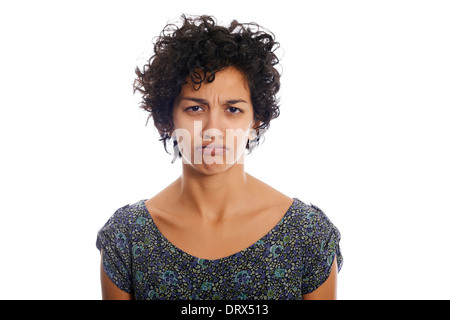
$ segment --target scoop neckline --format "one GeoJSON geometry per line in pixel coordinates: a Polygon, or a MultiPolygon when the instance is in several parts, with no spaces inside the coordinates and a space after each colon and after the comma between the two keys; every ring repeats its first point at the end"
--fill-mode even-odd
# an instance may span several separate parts
{"type": "Polygon", "coordinates": [[[275,226],[259,239],[249,246],[239,251],[229,255],[220,258],[214,259],[201,258],[188,253],[178,247],[171,242],[166,237],[159,229],[153,219],[145,203],[149,199],[143,199],[140,201],[145,213],[151,222],[151,226],[169,247],[173,248],[174,250],[190,259],[206,261],[213,262],[217,262],[230,259],[238,255],[242,255],[246,252],[250,250],[263,240],[268,237],[273,233],[277,231],[284,220],[289,217],[292,212],[293,207],[297,204],[300,200],[293,196],[293,202],[287,210],[282,217],[275,225],[275,226]]]}

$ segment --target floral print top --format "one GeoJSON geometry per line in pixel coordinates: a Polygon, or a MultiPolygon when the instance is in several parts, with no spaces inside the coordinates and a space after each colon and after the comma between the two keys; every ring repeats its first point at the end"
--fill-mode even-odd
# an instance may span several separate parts
{"type": "Polygon", "coordinates": [[[99,250],[103,250],[102,264],[106,274],[118,288],[134,295],[135,299],[218,299],[225,300],[248,299],[256,300],[265,299],[302,299],[302,295],[315,291],[328,277],[335,257],[340,271],[343,261],[339,246],[340,234],[338,230],[318,207],[306,204],[294,197],[293,203],[278,224],[264,236],[246,249],[229,256],[215,260],[199,259],[179,249],[166,239],[156,226],[147,209],[143,200],[124,206],[116,211],[99,232],[96,245],[99,250]]]}

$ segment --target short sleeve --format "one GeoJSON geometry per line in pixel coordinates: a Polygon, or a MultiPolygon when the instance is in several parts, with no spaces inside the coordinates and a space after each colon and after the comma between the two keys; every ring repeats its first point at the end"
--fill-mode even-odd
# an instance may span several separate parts
{"type": "Polygon", "coordinates": [[[302,270],[302,294],[311,293],[323,284],[329,277],[334,259],[336,257],[338,272],[341,268],[343,263],[343,258],[339,247],[340,237],[340,232],[328,218],[322,210],[311,204],[311,209],[306,215],[303,239],[302,270]]]}
{"type": "Polygon", "coordinates": [[[113,215],[99,231],[97,237],[96,245],[99,250],[103,251],[102,260],[103,269],[107,275],[116,286],[127,293],[132,293],[130,241],[128,228],[126,221],[126,215],[124,215],[123,208],[121,208],[114,213],[113,215]]]}

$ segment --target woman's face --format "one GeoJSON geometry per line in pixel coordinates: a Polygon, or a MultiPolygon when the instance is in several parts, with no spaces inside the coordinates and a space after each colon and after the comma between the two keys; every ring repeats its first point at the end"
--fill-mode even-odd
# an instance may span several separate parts
{"type": "Polygon", "coordinates": [[[211,83],[203,82],[199,91],[195,91],[189,77],[187,84],[183,86],[180,94],[174,102],[173,117],[175,131],[171,134],[177,139],[184,163],[186,163],[203,172],[210,173],[225,170],[236,163],[243,163],[245,147],[248,139],[254,139],[253,130],[257,125],[253,120],[253,107],[251,101],[250,91],[248,87],[243,73],[234,67],[229,67],[215,74],[215,80],[211,83]]]}

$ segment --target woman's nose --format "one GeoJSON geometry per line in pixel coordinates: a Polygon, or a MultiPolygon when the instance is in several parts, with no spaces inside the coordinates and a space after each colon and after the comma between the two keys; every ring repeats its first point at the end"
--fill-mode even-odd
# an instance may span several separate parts
{"type": "Polygon", "coordinates": [[[203,127],[203,138],[210,140],[213,136],[215,140],[216,139],[223,139],[223,135],[224,135],[223,131],[222,124],[221,125],[222,120],[218,110],[210,110],[204,120],[203,127]]]}

